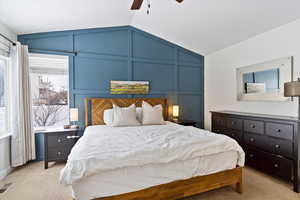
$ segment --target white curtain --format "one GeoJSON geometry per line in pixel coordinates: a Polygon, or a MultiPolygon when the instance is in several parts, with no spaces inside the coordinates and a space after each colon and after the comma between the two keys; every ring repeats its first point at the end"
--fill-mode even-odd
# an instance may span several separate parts
{"type": "Polygon", "coordinates": [[[12,65],[10,73],[11,87],[11,104],[12,102],[11,111],[11,121],[10,119],[12,136],[11,145],[11,161],[13,167],[24,165],[27,161],[35,159],[35,145],[33,128],[32,119],[32,108],[30,86],[30,82],[28,49],[27,46],[22,45],[18,42],[16,46],[12,47],[11,51],[12,65]]]}

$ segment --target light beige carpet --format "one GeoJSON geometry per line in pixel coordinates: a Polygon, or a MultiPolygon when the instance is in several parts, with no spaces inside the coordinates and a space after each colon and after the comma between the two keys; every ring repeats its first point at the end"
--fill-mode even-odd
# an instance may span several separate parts
{"type": "MultiPolygon", "coordinates": [[[[50,168],[46,170],[43,169],[43,162],[34,162],[16,170],[3,180],[0,183],[0,188],[6,183],[13,183],[6,192],[0,195],[0,200],[71,200],[70,189],[63,186],[58,183],[59,172],[63,165],[61,164],[50,165],[50,168]]],[[[236,193],[233,188],[229,187],[224,188],[205,193],[185,199],[186,200],[300,200],[300,195],[292,191],[292,185],[281,181],[252,169],[246,168],[244,171],[244,193],[240,194],[236,193]]]]}

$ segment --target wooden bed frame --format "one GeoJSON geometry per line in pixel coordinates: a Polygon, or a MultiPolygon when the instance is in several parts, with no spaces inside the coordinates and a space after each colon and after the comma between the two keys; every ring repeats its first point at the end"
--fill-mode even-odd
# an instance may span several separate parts
{"type": "MultiPolygon", "coordinates": [[[[208,175],[195,177],[189,179],[176,181],[169,183],[155,186],[138,191],[133,192],[114,196],[98,198],[94,200],[174,200],[202,193],[208,191],[226,186],[235,185],[237,192],[242,193],[243,189],[242,167],[236,167],[234,169],[208,175]]],[[[100,125],[104,124],[103,118],[103,114],[104,110],[112,108],[112,103],[116,104],[120,106],[129,106],[134,103],[137,106],[141,106],[143,100],[149,103],[154,106],[155,105],[162,104],[164,111],[164,116],[167,121],[169,114],[169,109],[168,100],[165,98],[124,98],[120,99],[114,98],[85,98],[85,126],[94,125],[100,125]]]]}

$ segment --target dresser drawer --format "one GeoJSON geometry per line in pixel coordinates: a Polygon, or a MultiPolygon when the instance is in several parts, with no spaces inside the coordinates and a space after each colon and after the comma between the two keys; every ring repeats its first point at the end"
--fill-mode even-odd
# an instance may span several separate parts
{"type": "Polygon", "coordinates": [[[234,139],[238,142],[240,142],[238,143],[242,142],[242,133],[241,131],[233,130],[226,130],[224,134],[234,139]]]}
{"type": "Polygon", "coordinates": [[[291,181],[293,176],[293,161],[282,157],[276,156],[270,153],[268,153],[250,148],[245,148],[246,156],[246,165],[251,166],[266,172],[270,174],[275,175],[289,181],[291,181]]]}
{"type": "Polygon", "coordinates": [[[278,139],[274,138],[268,138],[268,151],[272,152],[271,153],[287,157],[292,158],[293,158],[293,143],[291,141],[287,140],[278,139]]]}
{"type": "Polygon", "coordinates": [[[46,136],[47,138],[47,144],[49,148],[55,147],[66,146],[72,145],[74,144],[74,140],[72,139],[70,139],[67,137],[73,134],[61,134],[59,135],[50,135],[46,136]]]}
{"type": "Polygon", "coordinates": [[[251,166],[255,168],[258,168],[261,164],[262,160],[263,160],[260,153],[259,152],[254,150],[250,148],[246,148],[244,149],[245,151],[245,161],[246,165],[251,166]]]}
{"type": "Polygon", "coordinates": [[[71,149],[60,149],[54,148],[56,149],[48,149],[48,161],[57,160],[67,160],[67,158],[69,154],[71,149]]]}
{"type": "Polygon", "coordinates": [[[252,147],[264,148],[264,150],[268,149],[268,144],[267,137],[263,135],[252,134],[247,132],[247,133],[244,134],[244,142],[249,145],[254,146],[252,147]]]}
{"type": "Polygon", "coordinates": [[[271,173],[288,181],[291,181],[293,178],[293,161],[282,157],[274,156],[272,156],[267,159],[269,159],[268,164],[267,164],[269,168],[268,171],[272,172],[271,173]]]}
{"type": "Polygon", "coordinates": [[[293,126],[288,124],[285,124],[269,123],[267,121],[266,126],[266,134],[270,136],[284,139],[293,140],[293,126]]]}
{"type": "Polygon", "coordinates": [[[240,119],[232,118],[228,118],[227,121],[227,127],[231,129],[238,130],[242,130],[242,120],[240,119]]]}
{"type": "Polygon", "coordinates": [[[264,134],[264,122],[251,120],[244,120],[244,131],[254,133],[260,134],[264,134]]]}
{"type": "Polygon", "coordinates": [[[217,126],[213,126],[212,131],[212,132],[220,134],[224,134],[228,131],[227,130],[225,127],[219,126],[221,127],[217,126]]]}
{"type": "Polygon", "coordinates": [[[213,126],[220,127],[226,127],[226,118],[213,116],[213,121],[212,122],[213,126]]]}

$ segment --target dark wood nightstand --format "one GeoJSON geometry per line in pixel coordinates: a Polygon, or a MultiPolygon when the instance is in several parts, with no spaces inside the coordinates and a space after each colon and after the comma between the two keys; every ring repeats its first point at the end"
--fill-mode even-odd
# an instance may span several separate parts
{"type": "Polygon", "coordinates": [[[39,131],[44,134],[44,168],[48,170],[48,162],[59,161],[66,161],[71,150],[79,138],[78,133],[78,129],[65,129],[61,128],[63,129],[51,129],[43,131],[39,131]]]}
{"type": "Polygon", "coordinates": [[[182,120],[178,119],[180,120],[171,120],[171,122],[176,123],[180,125],[187,126],[192,126],[196,127],[197,123],[196,121],[190,120],[182,120]]]}

